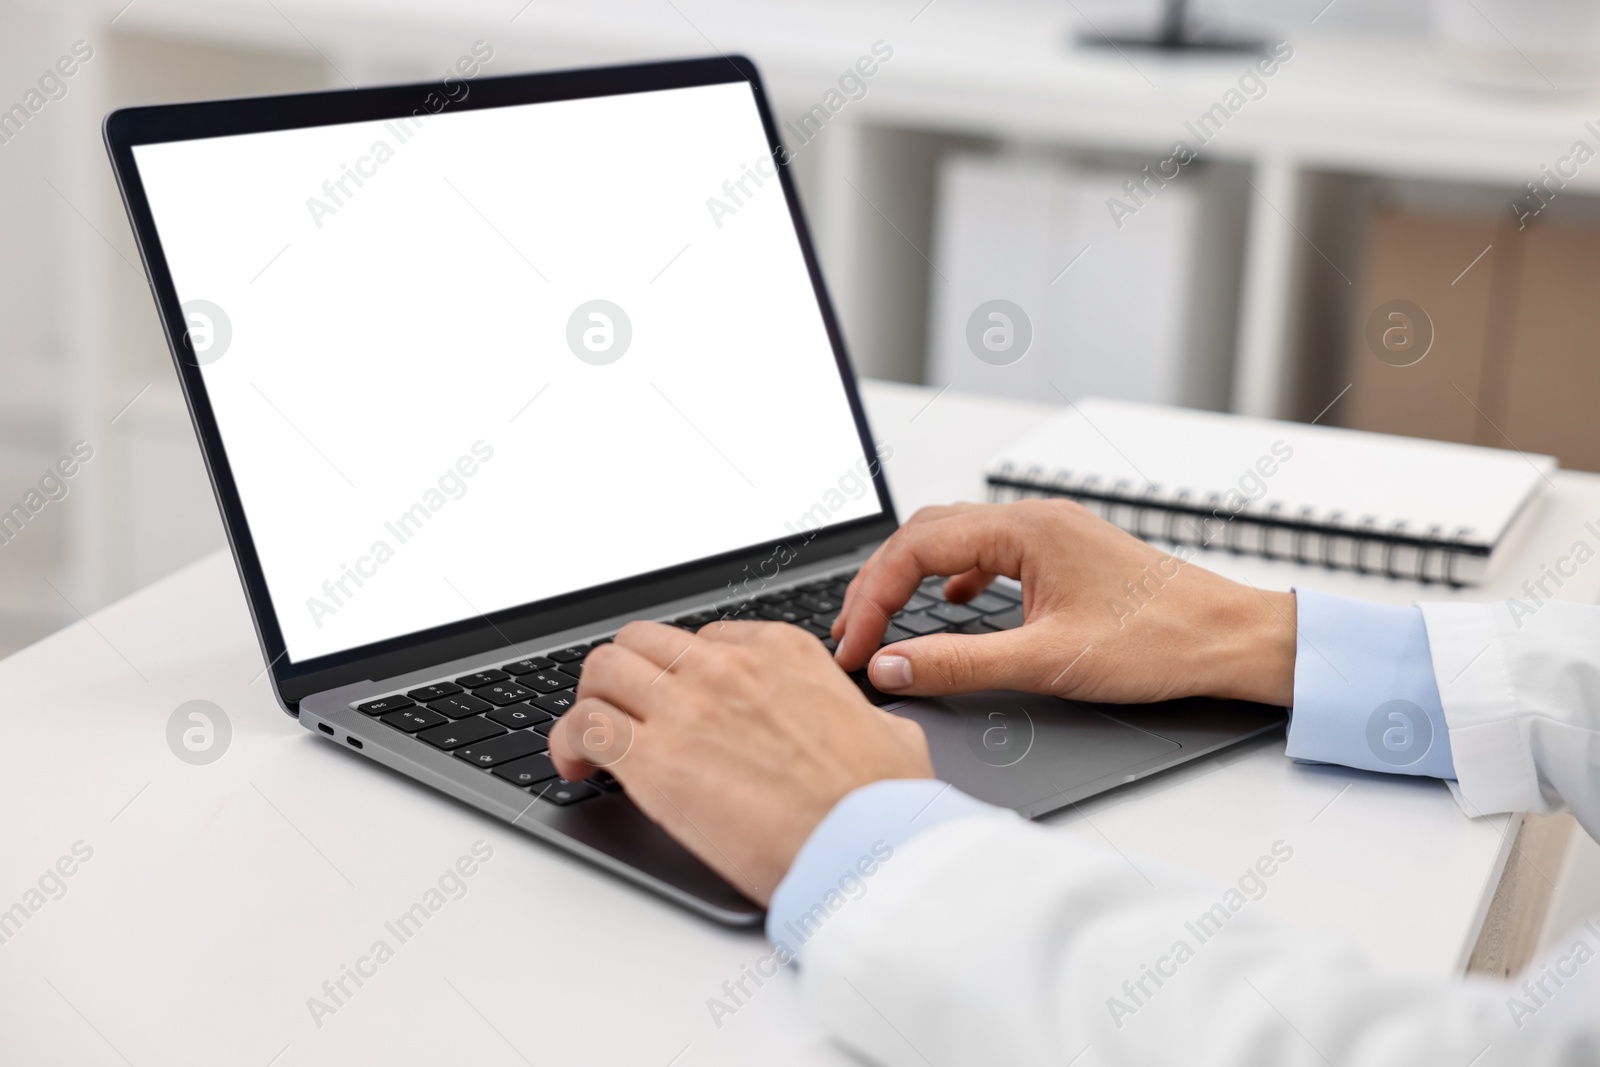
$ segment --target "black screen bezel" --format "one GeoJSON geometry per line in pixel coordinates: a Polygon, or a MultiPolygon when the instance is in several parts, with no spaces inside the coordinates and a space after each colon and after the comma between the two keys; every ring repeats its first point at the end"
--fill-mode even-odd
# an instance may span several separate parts
{"type": "MultiPolygon", "coordinates": [[[[286,647],[207,392],[187,336],[187,326],[131,149],[137,145],[405,117],[443,96],[441,83],[429,83],[118,109],[104,121],[105,141],[212,483],[261,646],[279,700],[292,715],[304,696],[351,682],[381,678],[590,623],[740,581],[786,548],[796,555],[789,568],[835,556],[883,539],[898,525],[880,462],[870,463],[880,514],[824,527],[807,541],[785,538],[296,663],[287,662],[286,647]]],[[[869,462],[877,454],[845,347],[759,73],[746,56],[719,57],[471,79],[467,95],[448,104],[450,111],[587,98],[744,81],[752,91],[863,449],[869,462]]]]}

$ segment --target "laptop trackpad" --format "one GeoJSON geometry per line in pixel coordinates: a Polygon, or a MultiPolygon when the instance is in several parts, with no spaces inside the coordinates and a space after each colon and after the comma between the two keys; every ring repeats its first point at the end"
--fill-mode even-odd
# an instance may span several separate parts
{"type": "Polygon", "coordinates": [[[975,797],[1034,817],[1119,784],[1130,769],[1175,753],[1183,747],[1176,742],[1116,720],[1090,706],[1056,698],[1004,691],[992,691],[945,698],[916,700],[892,711],[922,724],[927,734],[936,775],[975,797]]]}

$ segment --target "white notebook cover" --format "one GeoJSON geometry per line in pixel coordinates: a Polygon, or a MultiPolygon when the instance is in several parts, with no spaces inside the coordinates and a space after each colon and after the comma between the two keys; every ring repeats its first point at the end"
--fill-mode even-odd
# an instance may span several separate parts
{"type": "Polygon", "coordinates": [[[997,455],[988,470],[990,477],[1054,480],[1082,488],[1089,478],[1097,491],[1144,497],[1151,507],[1174,502],[1182,492],[1190,507],[1217,493],[1236,502],[1233,491],[1252,501],[1240,515],[1263,515],[1278,503],[1278,514],[1347,529],[1371,523],[1386,531],[1402,523],[1409,532],[1441,527],[1462,544],[1492,549],[1558,464],[1554,457],[1321,426],[1087,397],[997,455]]]}

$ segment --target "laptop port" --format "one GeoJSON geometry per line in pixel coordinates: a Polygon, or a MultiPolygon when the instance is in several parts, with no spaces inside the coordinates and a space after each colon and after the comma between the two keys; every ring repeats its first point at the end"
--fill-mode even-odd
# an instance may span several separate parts
{"type": "Polygon", "coordinates": [[[333,735],[335,731],[332,727],[324,723],[319,723],[318,728],[326,734],[333,735]]]}
{"type": "Polygon", "coordinates": [[[363,747],[362,742],[353,737],[347,736],[346,739],[348,744],[352,747],[359,749],[363,747]]]}

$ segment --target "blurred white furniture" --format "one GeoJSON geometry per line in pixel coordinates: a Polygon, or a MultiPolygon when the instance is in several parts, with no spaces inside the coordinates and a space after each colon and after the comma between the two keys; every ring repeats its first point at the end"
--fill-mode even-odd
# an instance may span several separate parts
{"type": "MultiPolygon", "coordinates": [[[[26,392],[54,406],[60,437],[106,443],[78,502],[60,512],[70,540],[64,588],[80,605],[101,605],[221,541],[155,318],[97,135],[100,117],[112,106],[161,100],[435,78],[476,39],[496,48],[488,73],[739,50],[762,66],[781,118],[794,123],[838,88],[840,77],[879,40],[894,56],[797,151],[797,174],[853,354],[865,373],[907,381],[923,380],[932,287],[943,285],[932,263],[935,167],[949,151],[1017,152],[1135,172],[1170,156],[1174,142],[1237,87],[1250,62],[1239,56],[1173,58],[1070,46],[1074,36],[1126,8],[1118,4],[1040,0],[673,0],[273,0],[72,0],[14,6],[0,47],[9,69],[32,73],[80,38],[94,43],[98,55],[2,154],[0,184],[9,204],[39,207],[7,216],[9,316],[0,325],[7,355],[42,369],[26,392]]],[[[1385,32],[1347,39],[1328,31],[1351,13],[1393,6],[1344,0],[1339,5],[1300,5],[1274,17],[1296,52],[1221,128],[1179,181],[1200,190],[1202,219],[1233,220],[1202,244],[1195,269],[1219,286],[1213,309],[1233,365],[1218,394],[1243,413],[1313,417],[1335,397],[1364,206],[1376,192],[1508,212],[1509,198],[1570,148],[1597,112],[1588,97],[1548,89],[1505,95],[1465,86],[1439,67],[1417,33],[1385,32]]],[[[1588,166],[1574,177],[1544,217],[1595,213],[1600,167],[1588,166]]],[[[1258,3],[1231,21],[1246,31],[1270,5],[1258,3]]],[[[34,582],[39,602],[72,619],[55,594],[34,582]]],[[[1092,250],[1059,285],[1096,270],[1092,250]]],[[[1106,215],[1106,242],[1127,236],[1139,218],[1119,234],[1106,215]]]]}
{"type": "MultiPolygon", "coordinates": [[[[0,909],[8,908],[79,841],[93,854],[0,945],[0,1025],[8,1061],[91,1064],[550,1063],[706,1065],[855,1063],[826,1042],[800,1008],[791,974],[769,981],[720,1026],[707,1005],[768,951],[759,934],[718,928],[301,729],[272,700],[230,559],[219,552],[0,664],[9,711],[0,759],[0,801],[12,814],[0,860],[0,909]],[[217,762],[193,767],[168,751],[168,720],[181,703],[211,700],[230,718],[232,743],[217,762]],[[403,945],[386,928],[481,839],[494,855],[403,945]],[[384,939],[394,958],[361,965],[365,977],[318,1026],[308,1004],[384,939]]],[[[1059,832],[1110,842],[1155,879],[1169,863],[1230,883],[1281,838],[1295,849],[1260,905],[1290,920],[1345,928],[1380,961],[1433,974],[1459,973],[1475,943],[1520,820],[1463,818],[1442,783],[1295,765],[1272,739],[1099,798],[1048,822],[1059,832]]],[[[901,509],[978,494],[983,457],[1052,413],[1049,407],[870,382],[865,396],[875,435],[893,447],[889,476],[901,509]]],[[[1567,545],[1566,525],[1600,512],[1600,475],[1558,474],[1541,523],[1491,593],[1503,596],[1567,545]]],[[[1304,582],[1396,602],[1422,594],[1413,586],[1221,555],[1206,559],[1268,588],[1304,582]]],[[[1600,588],[1600,570],[1583,570],[1560,591],[1591,602],[1600,588]]]]}
{"type": "Polygon", "coordinates": [[[947,155],[939,166],[931,259],[940,266],[930,282],[926,380],[970,392],[1058,402],[1090,396],[1222,410],[1229,404],[1236,280],[1227,272],[1211,270],[1219,247],[1237,246],[1243,231],[1243,211],[1219,211],[1211,187],[1220,171],[1204,170],[1178,181],[1147,178],[1146,199],[1135,209],[1121,186],[1127,175],[1116,168],[1075,166],[1029,154],[976,155],[964,152],[947,155]],[[1118,225],[1108,225],[1108,202],[1119,204],[1118,225]]]}

